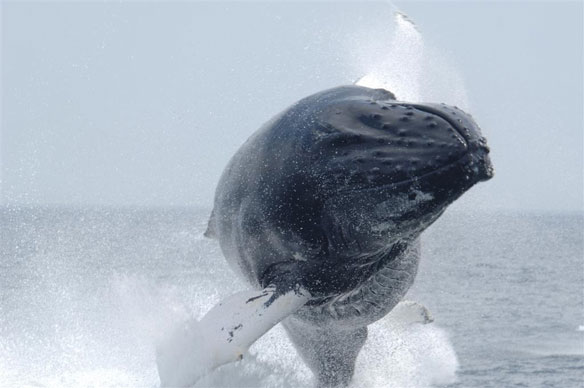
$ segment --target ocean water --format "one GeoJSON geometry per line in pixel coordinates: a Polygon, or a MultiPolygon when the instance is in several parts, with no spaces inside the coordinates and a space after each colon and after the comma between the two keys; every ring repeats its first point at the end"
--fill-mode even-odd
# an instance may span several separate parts
{"type": "MultiPolygon", "coordinates": [[[[193,209],[153,209],[7,208],[0,209],[0,387],[153,387],[159,385],[154,358],[154,345],[171,327],[189,317],[200,317],[222,298],[245,287],[228,268],[216,242],[202,237],[209,211],[193,209]]],[[[423,259],[418,276],[407,298],[426,305],[436,320],[428,325],[401,326],[391,315],[371,326],[369,340],[358,358],[354,387],[409,387],[432,386],[465,387],[539,386],[578,387],[584,383],[584,217],[580,214],[447,213],[423,235],[423,259]]],[[[196,386],[261,387],[309,387],[313,377],[300,360],[278,325],[252,347],[243,361],[217,369],[196,386]]]]}

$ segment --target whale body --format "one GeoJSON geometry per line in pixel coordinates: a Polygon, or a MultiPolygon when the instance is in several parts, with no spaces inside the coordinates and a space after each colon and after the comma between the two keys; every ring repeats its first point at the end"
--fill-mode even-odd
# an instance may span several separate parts
{"type": "Polygon", "coordinates": [[[212,213],[206,235],[217,239],[231,268],[249,284],[250,290],[235,295],[215,307],[191,331],[205,334],[187,341],[175,340],[158,354],[158,367],[163,385],[189,385],[215,366],[239,359],[253,342],[278,322],[282,323],[300,355],[314,373],[318,386],[347,386],[352,376],[356,358],[367,337],[367,326],[389,313],[402,299],[414,280],[420,258],[419,235],[440,216],[449,205],[475,184],[492,178],[493,171],[485,138],[471,116],[457,108],[443,104],[410,103],[398,101],[390,91],[353,85],[334,88],[304,98],[273,118],[249,138],[229,162],[218,184],[212,213]]]}

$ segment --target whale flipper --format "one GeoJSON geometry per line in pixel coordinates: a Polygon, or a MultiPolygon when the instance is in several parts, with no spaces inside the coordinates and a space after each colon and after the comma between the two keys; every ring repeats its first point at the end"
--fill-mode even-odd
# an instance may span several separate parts
{"type": "Polygon", "coordinates": [[[207,227],[206,231],[204,232],[204,236],[211,239],[216,239],[217,237],[215,216],[215,212],[213,208],[210,216],[207,227]]]}
{"type": "Polygon", "coordinates": [[[397,304],[390,313],[390,318],[394,320],[397,324],[405,326],[416,323],[427,324],[433,322],[434,318],[428,309],[420,303],[408,300],[404,300],[397,304]]]}
{"type": "Polygon", "coordinates": [[[279,322],[305,304],[310,298],[309,293],[297,288],[280,293],[274,285],[261,290],[244,291],[233,295],[214,306],[200,321],[192,320],[174,332],[157,347],[156,354],[157,367],[162,386],[182,387],[192,385],[205,374],[223,364],[240,360],[249,347],[259,338],[279,322]]]}

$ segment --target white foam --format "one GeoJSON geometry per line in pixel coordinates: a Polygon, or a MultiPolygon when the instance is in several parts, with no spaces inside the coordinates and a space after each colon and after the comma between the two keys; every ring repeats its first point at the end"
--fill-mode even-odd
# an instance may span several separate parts
{"type": "MultiPolygon", "coordinates": [[[[76,387],[91,386],[109,387],[118,386],[157,386],[159,382],[156,367],[154,345],[159,338],[169,332],[173,326],[189,318],[199,318],[236,286],[240,284],[219,259],[212,257],[198,263],[208,273],[185,277],[184,284],[182,278],[169,278],[166,282],[141,276],[123,275],[113,276],[90,296],[83,297],[84,311],[58,322],[64,327],[43,331],[42,324],[30,331],[0,338],[0,380],[10,386],[76,387]],[[218,265],[225,276],[210,280],[209,273],[218,265]]],[[[369,338],[358,359],[354,386],[424,386],[454,380],[457,363],[453,348],[444,332],[433,324],[402,325],[391,315],[370,326],[369,338]]],[[[312,374],[301,360],[281,327],[276,326],[253,345],[242,361],[219,368],[198,382],[197,387],[312,387],[313,381],[312,374]]]]}
{"type": "Polygon", "coordinates": [[[70,387],[117,387],[124,386],[129,387],[137,385],[139,381],[143,381],[141,377],[128,372],[129,370],[113,368],[97,368],[72,371],[63,371],[51,376],[45,376],[25,382],[19,383],[19,386],[28,387],[45,387],[49,388],[70,387]]]}
{"type": "MultiPolygon", "coordinates": [[[[444,330],[434,324],[422,324],[411,318],[411,309],[398,307],[392,313],[370,326],[368,339],[358,358],[352,387],[392,386],[426,386],[451,383],[455,380],[458,364],[455,352],[444,330]]],[[[281,325],[277,325],[255,343],[241,361],[220,367],[199,380],[195,387],[239,387],[243,386],[264,387],[313,387],[313,375],[300,358],[281,325]]],[[[142,278],[125,276],[116,278],[112,285],[112,293],[118,297],[121,308],[119,312],[121,321],[127,321],[125,331],[131,331],[147,345],[151,345],[162,335],[166,334],[172,325],[183,321],[188,316],[200,318],[205,312],[194,311],[188,312],[182,301],[184,296],[177,293],[174,288],[163,284],[154,284],[142,278]]],[[[42,384],[49,386],[81,386],[77,383],[96,381],[98,386],[135,385],[139,381],[143,383],[147,375],[151,384],[158,384],[152,346],[146,346],[136,350],[144,354],[134,354],[134,358],[140,359],[147,373],[138,377],[132,369],[107,369],[103,363],[97,363],[95,369],[66,372],[54,378],[44,378],[42,384]]],[[[200,289],[199,300],[212,303],[218,299],[217,292],[223,285],[222,281],[211,287],[200,289]]]]}
{"type": "Polygon", "coordinates": [[[367,342],[362,351],[358,360],[356,373],[353,385],[363,387],[394,386],[407,386],[411,387],[428,386],[436,384],[448,384],[455,381],[458,364],[455,352],[444,330],[433,324],[424,325],[420,324],[415,324],[404,327],[395,324],[390,316],[370,326],[370,334],[367,342]]]}

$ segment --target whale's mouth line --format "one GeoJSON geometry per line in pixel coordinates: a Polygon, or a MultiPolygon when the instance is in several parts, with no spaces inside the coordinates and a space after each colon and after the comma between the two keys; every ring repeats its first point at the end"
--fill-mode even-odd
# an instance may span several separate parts
{"type": "Polygon", "coordinates": [[[357,192],[368,192],[388,189],[394,188],[415,182],[431,176],[440,172],[445,171],[462,162],[465,162],[468,158],[468,163],[472,165],[472,154],[468,151],[460,157],[454,161],[443,166],[437,169],[418,176],[413,177],[403,180],[395,182],[384,184],[378,186],[366,188],[345,189],[337,191],[337,194],[349,194],[357,192]]]}
{"type": "Polygon", "coordinates": [[[352,193],[357,191],[364,192],[375,190],[384,189],[412,183],[449,169],[462,162],[472,165],[473,163],[472,151],[469,145],[469,140],[463,135],[458,127],[460,124],[455,122],[449,117],[438,109],[416,104],[403,104],[406,106],[411,106],[421,111],[438,116],[450,124],[452,128],[464,145],[465,153],[455,160],[432,171],[423,174],[399,181],[376,186],[371,188],[359,189],[344,189],[339,191],[338,194],[348,193],[352,193]]]}

